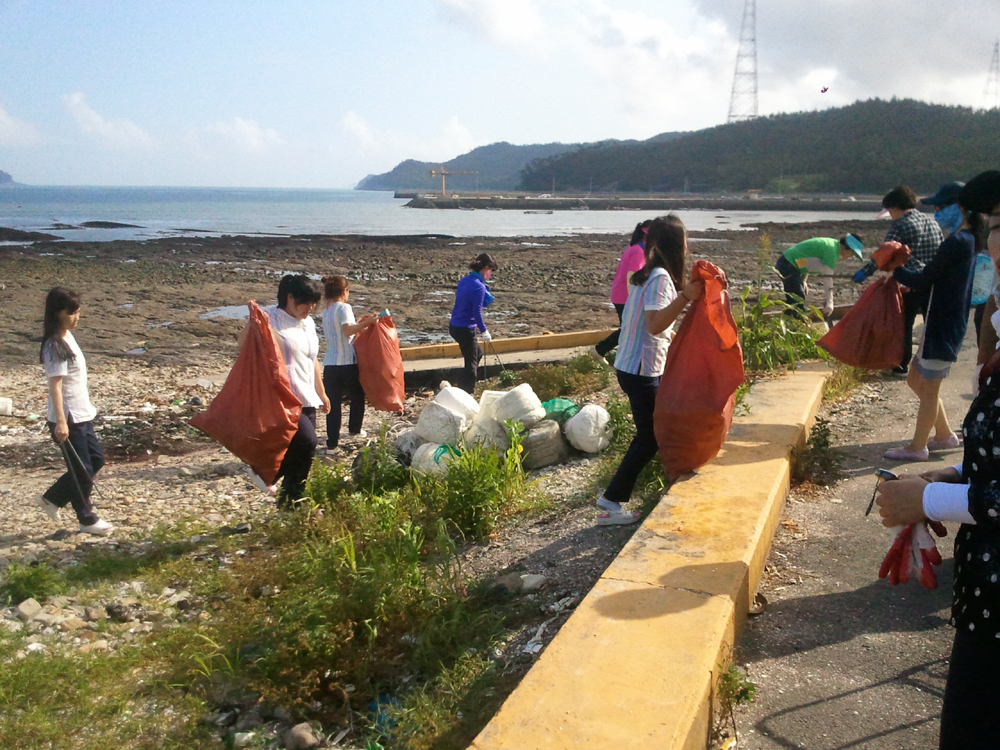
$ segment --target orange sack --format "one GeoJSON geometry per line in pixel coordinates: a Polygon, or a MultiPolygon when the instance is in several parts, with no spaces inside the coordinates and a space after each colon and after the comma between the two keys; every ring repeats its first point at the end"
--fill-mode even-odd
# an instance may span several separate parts
{"type": "Polygon", "coordinates": [[[194,416],[189,423],[219,442],[248,465],[269,485],[275,482],[281,462],[296,431],[301,413],[301,403],[291,390],[285,364],[278,351],[267,317],[254,301],[249,301],[250,319],[247,339],[224,385],[207,410],[194,416]]]}
{"type": "MultiPolygon", "coordinates": [[[[818,341],[818,345],[844,364],[867,369],[886,369],[898,367],[902,361],[904,353],[904,323],[902,295],[899,283],[891,276],[878,279],[864,291],[859,299],[839,322],[818,341]]],[[[910,255],[909,247],[896,242],[886,242],[872,254],[880,271],[890,271],[906,263],[910,255]]]]}
{"type": "Polygon", "coordinates": [[[694,302],[681,323],[669,348],[664,372],[658,389],[654,413],[654,429],[663,465],[671,481],[702,466],[717,455],[730,429],[737,387],[744,381],[743,359],[736,326],[732,315],[725,274],[720,268],[706,261],[697,261],[692,268],[691,279],[705,281],[704,295],[694,302]]]}
{"type": "Polygon", "coordinates": [[[364,391],[366,399],[373,408],[389,412],[402,412],[405,399],[403,364],[399,344],[398,334],[391,317],[387,316],[378,319],[377,323],[368,327],[355,336],[354,345],[359,371],[360,382],[364,391]]]}

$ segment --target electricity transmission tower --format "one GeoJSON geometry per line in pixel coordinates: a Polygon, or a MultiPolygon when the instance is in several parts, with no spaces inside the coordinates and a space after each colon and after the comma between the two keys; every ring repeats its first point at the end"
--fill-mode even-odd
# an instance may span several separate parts
{"type": "Polygon", "coordinates": [[[745,4],[736,63],[728,117],[728,123],[737,121],[756,118],[758,114],[758,86],[756,40],[756,0],[745,0],[745,4]]]}
{"type": "Polygon", "coordinates": [[[989,73],[984,94],[984,108],[988,110],[1000,108],[1000,39],[995,44],[989,73]]]}

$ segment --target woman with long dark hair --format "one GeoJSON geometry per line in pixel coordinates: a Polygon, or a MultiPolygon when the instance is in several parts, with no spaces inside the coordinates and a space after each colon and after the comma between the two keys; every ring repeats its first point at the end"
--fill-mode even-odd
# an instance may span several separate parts
{"type": "Polygon", "coordinates": [[[69,465],[68,470],[42,495],[36,497],[35,502],[54,521],[59,521],[61,508],[72,505],[78,519],[81,532],[97,535],[107,535],[115,527],[97,516],[90,501],[95,476],[105,463],[104,455],[93,426],[96,410],[90,401],[85,358],[72,333],[78,327],[81,311],[81,302],[78,294],[64,287],[54,287],[46,297],[42,341],[39,358],[48,380],[47,424],[54,441],[62,446],[69,465]]]}
{"type": "Polygon", "coordinates": [[[688,304],[702,296],[704,284],[700,281],[686,282],[687,231],[679,218],[671,214],[656,219],[650,224],[646,238],[646,263],[630,279],[628,296],[622,315],[622,325],[614,364],[619,384],[629,400],[636,432],[612,480],[596,503],[603,512],[598,516],[598,525],[617,525],[635,523],[640,514],[624,510],[621,505],[630,500],[639,473],[658,451],[652,422],[657,390],[666,360],[673,325],[688,304]]]}
{"type": "MultiPolygon", "coordinates": [[[[628,296],[629,278],[645,265],[645,241],[647,232],[652,220],[647,220],[637,224],[632,234],[629,245],[623,252],[620,258],[612,284],[610,299],[618,317],[620,327],[624,306],[628,296]]],[[[600,361],[604,361],[607,355],[618,346],[621,327],[593,347],[590,352],[591,356],[600,361]]]]}

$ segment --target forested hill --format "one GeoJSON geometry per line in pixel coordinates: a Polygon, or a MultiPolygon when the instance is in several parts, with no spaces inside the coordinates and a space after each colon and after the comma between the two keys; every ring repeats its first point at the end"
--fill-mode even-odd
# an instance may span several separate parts
{"type": "Polygon", "coordinates": [[[928,104],[911,100],[871,100],[825,111],[777,115],[704,129],[667,142],[587,144],[573,151],[535,160],[524,169],[519,189],[542,192],[583,190],[627,192],[711,192],[761,189],[770,192],[814,192],[883,193],[902,182],[921,192],[933,191],[945,181],[966,180],[982,170],[1000,168],[1000,112],[928,104]]]}
{"type": "MultiPolygon", "coordinates": [[[[554,143],[517,146],[503,141],[478,148],[444,163],[445,170],[449,172],[479,172],[473,175],[457,175],[447,178],[447,185],[457,190],[515,190],[520,180],[522,171],[531,160],[543,159],[580,148],[581,144],[554,143]]],[[[407,160],[402,162],[389,172],[364,178],[355,188],[361,190],[417,190],[440,191],[440,177],[431,177],[430,170],[440,170],[441,163],[407,160]]],[[[680,133],[664,133],[647,142],[678,137],[680,133]]],[[[612,141],[612,143],[627,143],[622,141],[612,141]]]]}

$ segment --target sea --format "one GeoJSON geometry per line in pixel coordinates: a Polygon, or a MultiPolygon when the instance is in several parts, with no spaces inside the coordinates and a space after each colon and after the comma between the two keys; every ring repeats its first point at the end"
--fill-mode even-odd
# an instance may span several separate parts
{"type": "MultiPolygon", "coordinates": [[[[658,215],[663,211],[555,211],[546,215],[515,210],[410,209],[390,192],[316,189],[120,187],[56,187],[10,186],[0,189],[0,227],[49,233],[71,241],[135,240],[220,234],[269,235],[326,234],[343,235],[445,235],[457,237],[492,236],[547,237],[630,232],[637,222],[658,215]],[[84,222],[112,222],[135,226],[124,228],[82,228],[84,222]]],[[[684,210],[676,212],[690,230],[737,229],[748,222],[806,222],[826,220],[867,221],[876,217],[870,212],[684,210]]]]}

